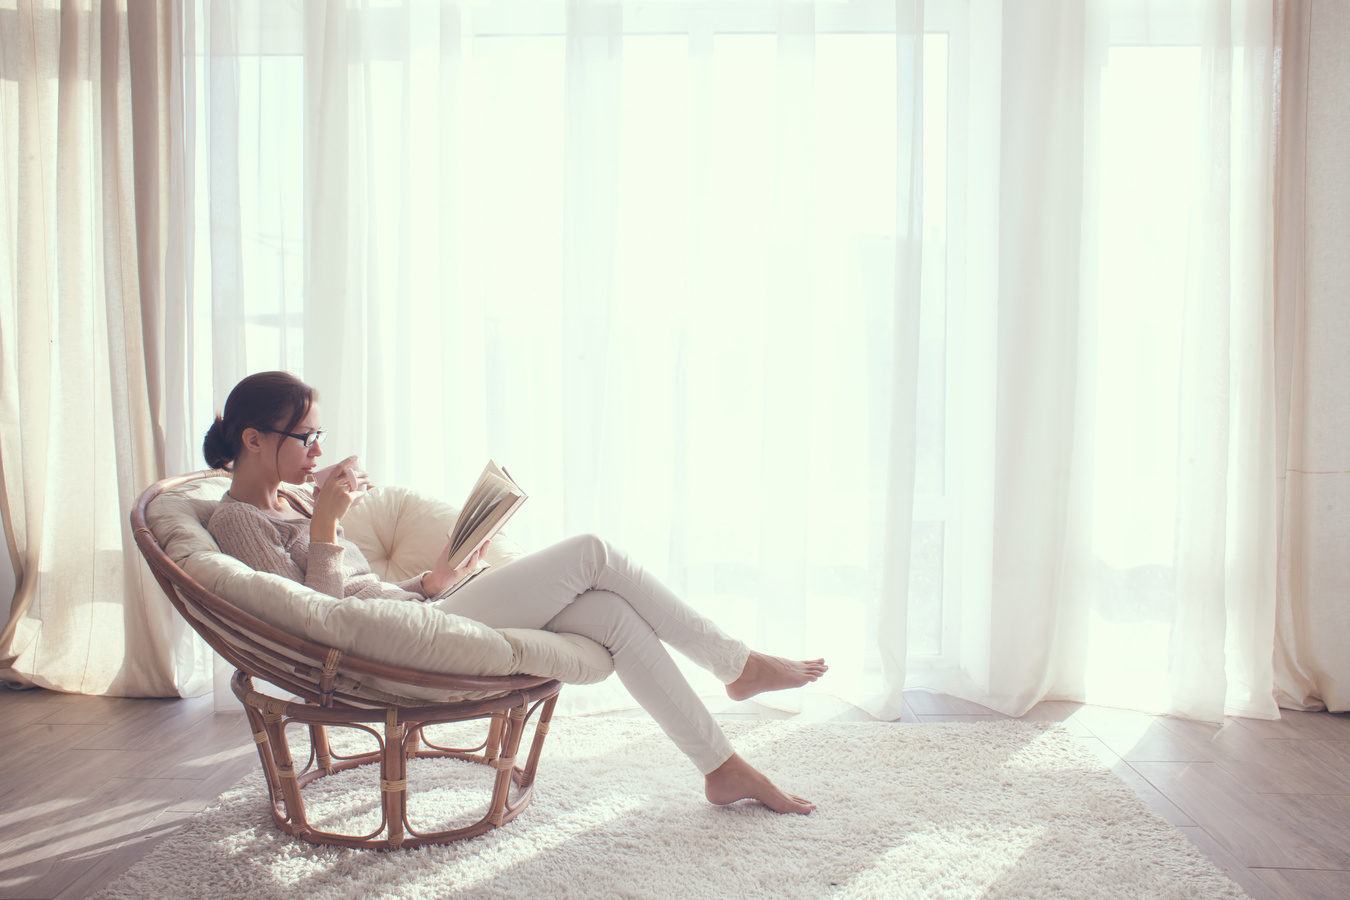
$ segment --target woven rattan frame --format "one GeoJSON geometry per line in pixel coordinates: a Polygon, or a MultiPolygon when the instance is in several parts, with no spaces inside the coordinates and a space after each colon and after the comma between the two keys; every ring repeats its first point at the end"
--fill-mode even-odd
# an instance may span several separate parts
{"type": "Polygon", "coordinates": [[[143,491],[130,515],[136,543],[161,587],[180,614],[218,653],[237,668],[231,686],[244,707],[265,776],[275,824],[285,832],[312,843],[387,850],[446,843],[479,835],[512,819],[530,803],[537,766],[561,682],[538,676],[454,676],[416,671],[370,661],[285,633],[228,603],[196,582],[168,557],[145,522],[148,506],[164,492],[199,479],[229,474],[210,470],[162,480],[143,491]],[[409,825],[407,759],[452,758],[482,764],[496,769],[488,811],[478,822],[452,829],[420,834],[409,825]],[[349,768],[379,763],[382,825],[369,835],[348,835],[318,830],[307,821],[302,789],[314,780],[349,768]],[[487,738],[475,748],[448,748],[431,745],[422,730],[435,724],[487,719],[487,738]],[[356,728],[373,735],[379,749],[346,758],[332,753],[328,737],[328,727],[356,728]],[[390,684],[460,693],[487,694],[480,699],[438,703],[399,698],[387,692],[390,684]],[[311,745],[308,762],[297,771],[287,736],[287,725],[298,723],[310,729],[311,745]],[[537,711],[539,715],[525,765],[515,764],[527,723],[537,711]],[[255,678],[297,695],[295,700],[283,701],[254,689],[255,678]],[[363,690],[362,684],[380,678],[384,691],[363,690]]]}

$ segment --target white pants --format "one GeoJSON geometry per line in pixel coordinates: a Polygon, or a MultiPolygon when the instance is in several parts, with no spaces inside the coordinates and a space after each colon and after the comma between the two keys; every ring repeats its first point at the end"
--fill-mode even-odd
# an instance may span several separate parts
{"type": "Polygon", "coordinates": [[[712,622],[694,611],[658,580],[629,560],[624,552],[592,534],[570,538],[482,574],[446,599],[435,602],[441,609],[498,628],[529,628],[578,634],[599,642],[609,650],[622,683],[704,775],[714,770],[733,754],[732,746],[688,683],[661,642],[667,643],[727,684],[742,673],[750,648],[726,635],[712,622]]]}

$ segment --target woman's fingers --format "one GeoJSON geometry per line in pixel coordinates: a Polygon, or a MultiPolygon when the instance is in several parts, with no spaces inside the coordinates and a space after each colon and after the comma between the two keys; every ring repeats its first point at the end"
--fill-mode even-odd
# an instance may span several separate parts
{"type": "Polygon", "coordinates": [[[340,462],[337,466],[337,470],[336,475],[341,478],[345,486],[350,490],[354,484],[353,469],[357,461],[358,457],[354,455],[348,457],[340,462]]]}
{"type": "Polygon", "coordinates": [[[351,456],[344,464],[345,479],[349,490],[359,495],[371,489],[372,485],[370,477],[360,466],[356,456],[351,456]]]}
{"type": "Polygon", "coordinates": [[[364,490],[370,483],[368,475],[354,463],[348,467],[347,472],[348,482],[352,490],[364,490]]]}
{"type": "Polygon", "coordinates": [[[354,454],[332,467],[332,474],[323,482],[327,489],[321,489],[315,496],[315,517],[326,520],[331,518],[333,522],[340,521],[350,509],[353,503],[353,480],[349,471],[358,458],[354,454]]]}

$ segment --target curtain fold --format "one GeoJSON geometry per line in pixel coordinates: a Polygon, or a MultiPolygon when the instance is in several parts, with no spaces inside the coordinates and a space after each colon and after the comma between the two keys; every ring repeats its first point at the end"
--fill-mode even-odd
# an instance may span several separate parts
{"type": "Polygon", "coordinates": [[[1177,543],[1178,610],[1172,638],[1170,688],[1179,714],[1215,720],[1228,708],[1238,714],[1272,717],[1277,713],[1270,692],[1272,673],[1264,650],[1274,638],[1274,471],[1272,266],[1273,254],[1273,169],[1270,147],[1274,41],[1271,3],[1211,5],[1202,46],[1202,101],[1211,113],[1194,161],[1196,174],[1187,271],[1186,311],[1182,326],[1177,543]]]}
{"type": "Polygon", "coordinates": [[[615,311],[615,262],[618,238],[618,201],[623,79],[623,5],[615,0],[567,0],[564,50],[562,146],[562,241],[563,277],[561,286],[563,426],[561,446],[563,468],[567,475],[563,528],[571,534],[603,528],[605,507],[612,496],[590,487],[604,482],[605,472],[618,463],[605,436],[614,426],[610,393],[620,376],[610,344],[615,311]]]}
{"type": "Polygon", "coordinates": [[[988,651],[989,690],[997,708],[1025,710],[1055,688],[1080,693],[1081,665],[1068,664],[1085,641],[1085,621],[1070,579],[1074,542],[1082,534],[1082,522],[1074,522],[1083,469],[1075,452],[1082,430],[1076,426],[1084,411],[1079,403],[1080,327],[1084,304],[1081,271],[1087,244],[1085,208],[1090,72],[1100,65],[1090,39],[1085,6],[1050,2],[1004,12],[1002,49],[998,288],[997,388],[994,463],[992,596],[988,651]]]}
{"type": "Polygon", "coordinates": [[[924,3],[920,0],[896,5],[896,216],[893,295],[893,358],[885,525],[881,540],[889,551],[883,554],[877,641],[881,651],[882,673],[878,694],[867,698],[862,707],[877,718],[894,719],[901,717],[909,647],[909,607],[914,529],[918,413],[920,389],[920,344],[924,266],[924,99],[925,48],[924,3]]]}

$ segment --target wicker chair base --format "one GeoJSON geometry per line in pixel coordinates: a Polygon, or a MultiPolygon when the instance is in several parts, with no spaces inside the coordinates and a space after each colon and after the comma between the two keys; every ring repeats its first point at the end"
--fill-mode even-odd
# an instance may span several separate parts
{"type": "Polygon", "coordinates": [[[513,819],[530,803],[537,766],[561,684],[557,680],[483,700],[414,707],[352,708],[283,701],[255,690],[250,675],[239,669],[232,678],[232,688],[246,710],[269,791],[272,816],[281,831],[311,843],[380,850],[409,849],[427,845],[444,844],[480,835],[513,819]],[[463,827],[419,834],[408,821],[407,760],[412,759],[450,758],[476,763],[496,769],[488,811],[480,820],[463,827]],[[363,835],[340,834],[317,829],[307,821],[302,789],[317,779],[348,769],[379,763],[382,821],[377,831],[363,835]],[[485,742],[471,748],[445,748],[430,744],[421,733],[426,726],[481,719],[489,720],[485,742]],[[328,726],[355,728],[373,734],[379,750],[346,757],[333,754],[328,738],[328,726]],[[285,730],[292,722],[308,727],[312,744],[307,762],[297,771],[285,730]],[[528,721],[538,710],[539,716],[525,765],[516,765],[517,754],[528,721]]]}

